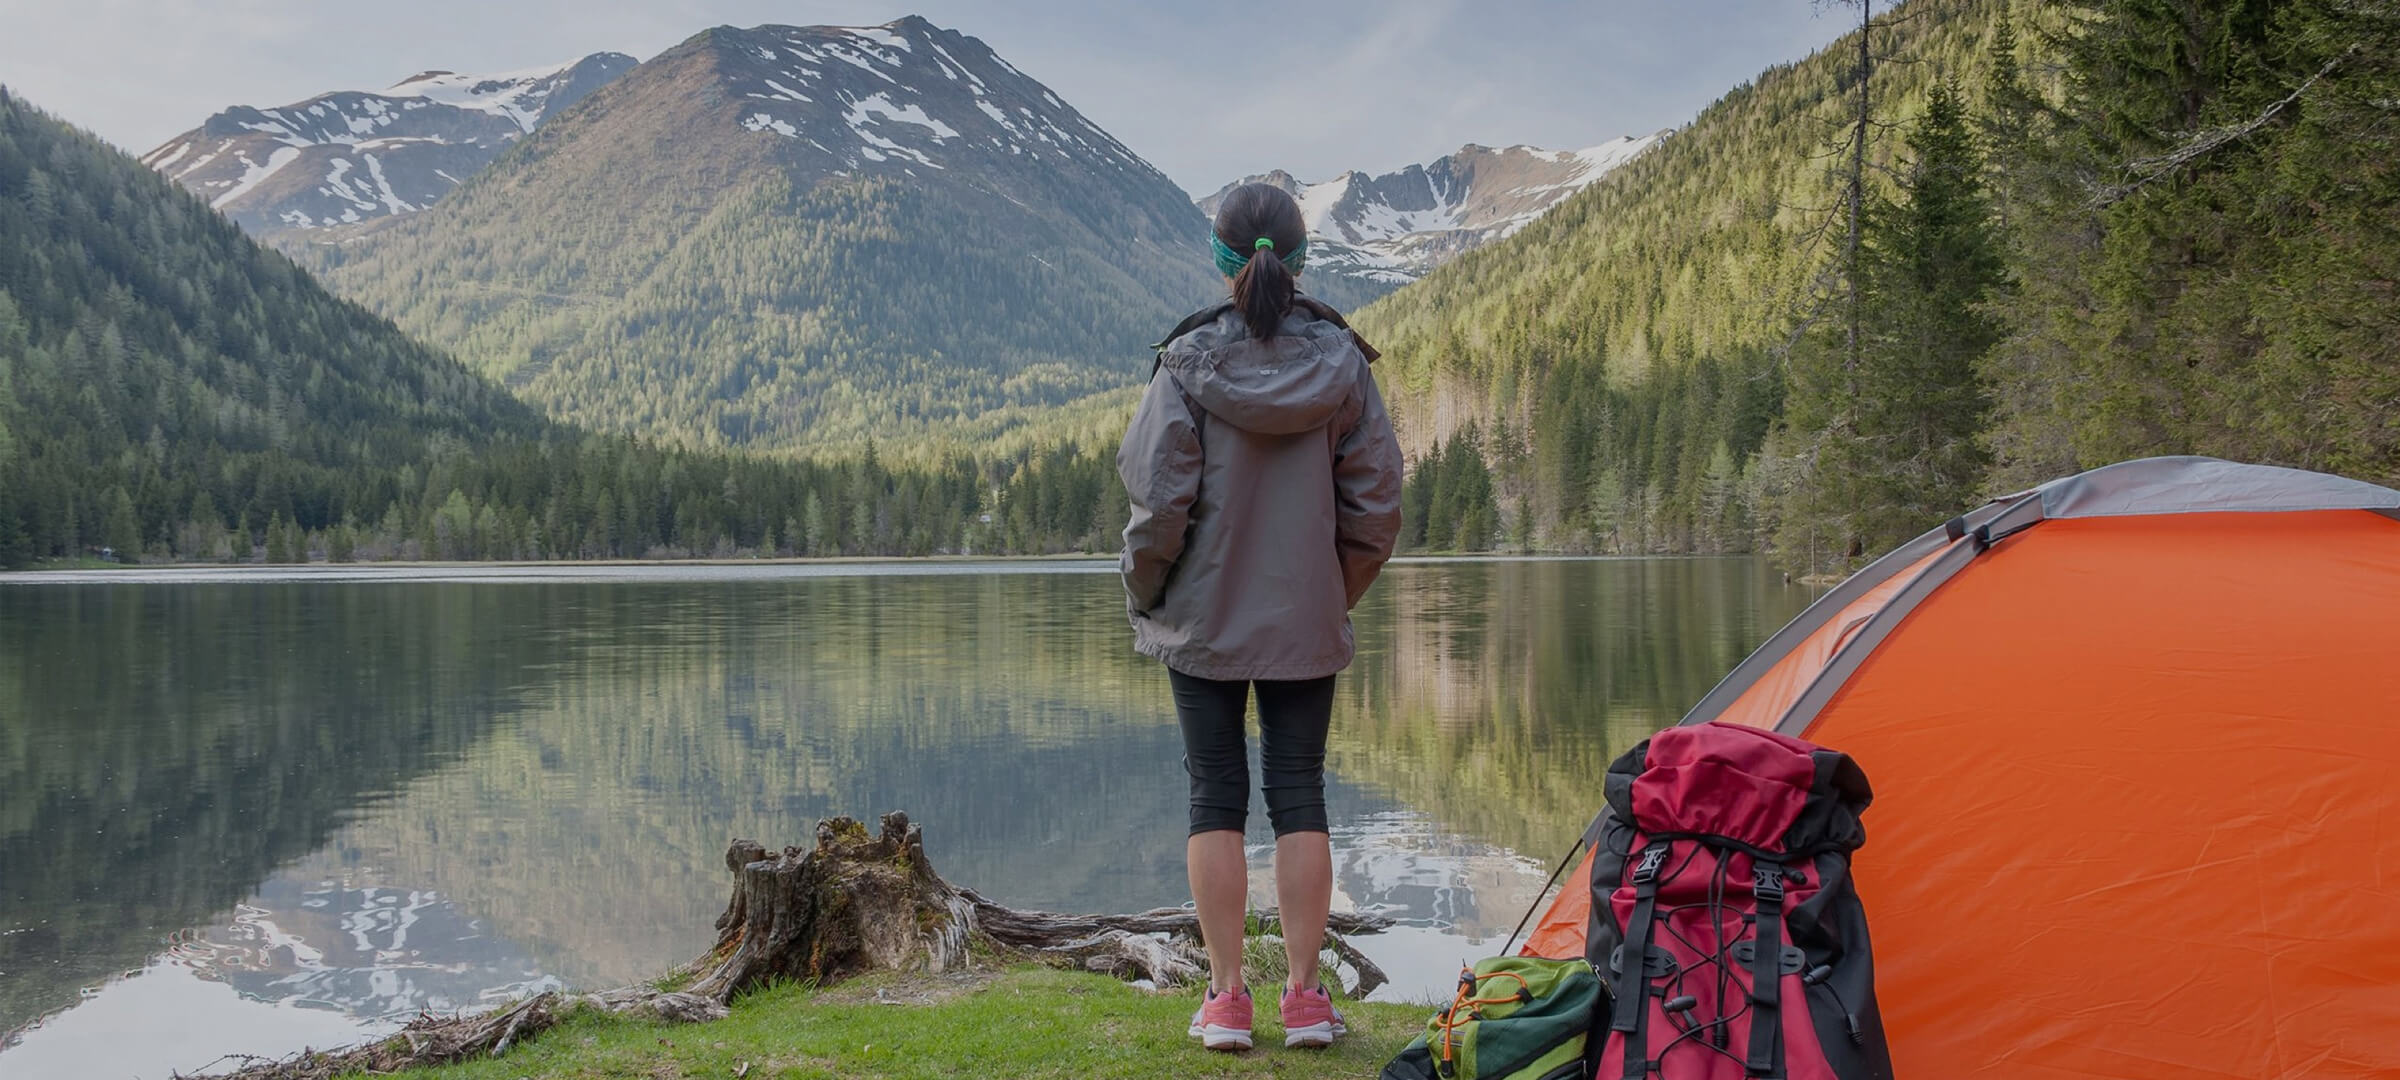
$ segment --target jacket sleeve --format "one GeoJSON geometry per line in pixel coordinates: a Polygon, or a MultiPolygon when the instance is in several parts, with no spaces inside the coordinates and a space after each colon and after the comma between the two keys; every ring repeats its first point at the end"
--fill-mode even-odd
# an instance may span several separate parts
{"type": "Polygon", "coordinates": [[[1337,499],[1337,544],[1349,605],[1354,608],[1379,575],[1393,551],[1401,525],[1403,461],[1389,418],[1371,372],[1362,368],[1364,404],[1356,421],[1335,448],[1334,476],[1337,499]]]}
{"type": "Polygon", "coordinates": [[[1199,428],[1172,373],[1160,371],[1153,379],[1127,431],[1117,456],[1118,471],[1131,503],[1131,518],[1125,529],[1120,568],[1132,612],[1151,611],[1162,599],[1171,573],[1184,548],[1191,509],[1197,497],[1202,459],[1199,428]]]}

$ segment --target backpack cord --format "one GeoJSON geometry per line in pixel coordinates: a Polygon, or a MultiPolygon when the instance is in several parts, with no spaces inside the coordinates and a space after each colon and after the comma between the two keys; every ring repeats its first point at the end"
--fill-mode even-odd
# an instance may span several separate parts
{"type": "Polygon", "coordinates": [[[1588,834],[1588,829],[1586,834],[1579,836],[1565,856],[1558,863],[1552,874],[1510,935],[1499,955],[1506,956],[1512,953],[1516,941],[1544,900],[1580,851],[1588,834]]]}
{"type": "Polygon", "coordinates": [[[1457,1029],[1480,1018],[1477,1008],[1487,1005],[1527,1002],[1531,1000],[1530,984],[1521,974],[1499,970],[1481,978],[1492,979],[1507,978],[1516,980],[1521,988],[1518,994],[1505,997],[1488,997],[1474,996],[1479,987],[1479,980],[1471,967],[1462,970],[1461,983],[1451,1006],[1436,1015],[1433,1025],[1442,1031],[1441,1060],[1446,1065],[1452,1060],[1454,1037],[1457,1029]],[[1464,1009],[1467,1014],[1463,1019],[1458,1015],[1464,1009]]]}
{"type": "MultiPolygon", "coordinates": [[[[1706,1022],[1695,1021],[1670,1009],[1667,1017],[1678,1033],[1658,1048],[1651,1062],[1663,1061],[1667,1054],[1686,1041],[1746,1068],[1747,1060],[1730,1052],[1722,1043],[1727,1042],[1730,1024],[1752,1012],[1746,992],[1740,1008],[1730,1013],[1721,1012],[1732,970],[1732,945],[1723,936],[1723,914],[1731,910],[1722,902],[1723,886],[1729,864],[1723,852],[1712,852],[1713,869],[1709,877],[1710,896],[1702,903],[1677,906],[1658,916],[1659,928],[1700,958],[1697,964],[1674,971],[1672,987],[1659,996],[1681,992],[1684,980],[1693,976],[1699,967],[1714,965],[1718,970],[1719,1016],[1706,1022]],[[1672,926],[1672,915],[1695,909],[1707,911],[1715,944],[1712,950],[1705,950],[1672,926]]],[[[1696,846],[1684,863],[1666,878],[1676,880],[1700,854],[1696,846]]]]}

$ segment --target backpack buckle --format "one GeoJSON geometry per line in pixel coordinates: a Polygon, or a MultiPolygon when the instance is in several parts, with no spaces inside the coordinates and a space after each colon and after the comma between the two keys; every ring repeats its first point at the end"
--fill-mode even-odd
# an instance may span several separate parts
{"type": "Polygon", "coordinates": [[[1647,884],[1655,881],[1667,858],[1670,849],[1668,844],[1661,842],[1655,842],[1645,848],[1632,876],[1632,880],[1636,885],[1647,884]]]}
{"type": "Polygon", "coordinates": [[[1760,901],[1779,904],[1785,899],[1785,891],[1782,879],[1783,873],[1781,867],[1753,866],[1753,896],[1760,901]]]}

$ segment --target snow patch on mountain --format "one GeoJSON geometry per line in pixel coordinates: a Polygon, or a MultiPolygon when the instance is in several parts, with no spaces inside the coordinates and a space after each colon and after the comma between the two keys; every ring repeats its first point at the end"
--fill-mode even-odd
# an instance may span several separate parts
{"type": "Polygon", "coordinates": [[[754,113],[742,120],[742,126],[750,131],[772,130],[788,138],[799,138],[797,129],[787,122],[775,118],[765,113],[754,113]]]}
{"type": "Polygon", "coordinates": [[[284,146],[273,150],[263,163],[253,163],[247,153],[237,154],[237,158],[245,167],[243,173],[230,184],[225,191],[211,202],[212,208],[218,208],[248,192],[298,158],[300,152],[296,147],[284,146]]]}
{"type": "Polygon", "coordinates": [[[584,60],[580,59],[516,71],[485,75],[470,75],[444,71],[424,72],[380,92],[381,97],[420,99],[431,103],[484,112],[512,120],[522,132],[531,132],[547,114],[547,100],[559,87],[561,77],[584,60]]]}
{"type": "Polygon", "coordinates": [[[895,105],[887,94],[876,94],[854,102],[845,118],[855,130],[877,115],[889,120],[927,128],[936,141],[958,137],[958,131],[928,115],[921,106],[913,103],[905,106],[895,105]]]}

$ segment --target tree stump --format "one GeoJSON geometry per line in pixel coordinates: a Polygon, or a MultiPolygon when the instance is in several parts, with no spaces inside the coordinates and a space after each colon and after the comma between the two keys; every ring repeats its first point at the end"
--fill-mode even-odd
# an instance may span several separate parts
{"type": "Polygon", "coordinates": [[[838,817],[819,823],[813,851],[790,847],[771,857],[754,841],[735,840],[725,859],[736,880],[726,911],[718,917],[716,946],[691,966],[695,976],[685,991],[722,1001],[769,978],[785,977],[826,985],[870,970],[948,971],[965,959],[971,921],[968,902],[932,869],[922,847],[922,830],[901,813],[885,814],[880,834],[872,834],[854,818],[838,817]]]}
{"type": "MultiPolygon", "coordinates": [[[[1071,915],[1009,908],[940,878],[923,851],[922,828],[897,811],[883,816],[879,834],[849,816],[821,821],[814,850],[789,847],[774,856],[755,841],[735,840],[725,858],[736,880],[712,950],[691,964],[686,992],[721,1002],[772,977],[795,978],[826,984],[872,970],[943,972],[963,964],[973,946],[1171,987],[1201,981],[1208,970],[1196,913],[1179,907],[1110,915],[1071,915]]],[[[1338,935],[1375,933],[1391,925],[1387,918],[1337,912],[1330,921],[1329,947],[1356,971],[1356,994],[1365,994],[1386,981],[1384,974],[1338,935]]]]}

